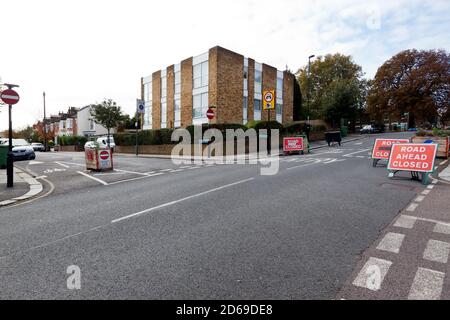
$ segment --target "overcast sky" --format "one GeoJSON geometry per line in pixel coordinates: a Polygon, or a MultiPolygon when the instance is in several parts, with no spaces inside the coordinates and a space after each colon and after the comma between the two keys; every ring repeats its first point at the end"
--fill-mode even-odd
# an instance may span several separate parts
{"type": "MultiPolygon", "coordinates": [[[[393,0],[387,1],[331,0],[196,0],[192,1],[108,0],[1,0],[0,9],[1,38],[0,55],[0,76],[2,81],[19,84],[20,102],[13,108],[13,128],[19,128],[35,122],[43,116],[42,91],[47,93],[47,114],[55,114],[59,111],[65,111],[69,106],[80,107],[109,98],[116,100],[128,114],[134,112],[136,99],[139,95],[140,78],[189,57],[206,52],[209,48],[218,45],[284,70],[286,65],[294,71],[306,64],[309,54],[321,55],[338,52],[351,55],[362,66],[367,77],[373,77],[378,67],[387,59],[402,50],[411,48],[424,49],[442,48],[450,52],[450,0],[393,0]]],[[[7,107],[0,106],[0,130],[7,130],[7,107]]]]}

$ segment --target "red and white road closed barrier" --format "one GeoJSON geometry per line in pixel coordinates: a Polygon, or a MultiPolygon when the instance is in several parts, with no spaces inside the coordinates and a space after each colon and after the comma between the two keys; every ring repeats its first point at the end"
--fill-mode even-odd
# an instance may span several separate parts
{"type": "Polygon", "coordinates": [[[393,145],[401,143],[406,144],[410,142],[408,139],[377,139],[375,142],[374,147],[372,153],[372,159],[377,160],[388,160],[390,156],[391,150],[393,145]]]}
{"type": "Polygon", "coordinates": [[[438,145],[436,144],[394,144],[392,148],[388,165],[388,170],[393,171],[406,171],[426,173],[432,173],[435,169],[435,162],[438,145]]]}
{"type": "Polygon", "coordinates": [[[283,149],[284,152],[291,152],[300,151],[304,151],[304,138],[302,137],[293,137],[291,138],[284,138],[283,149]]]}

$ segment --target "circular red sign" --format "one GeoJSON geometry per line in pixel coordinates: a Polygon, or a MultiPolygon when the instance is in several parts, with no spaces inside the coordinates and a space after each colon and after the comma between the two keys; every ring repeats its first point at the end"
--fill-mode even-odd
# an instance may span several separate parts
{"type": "Polygon", "coordinates": [[[214,112],[210,107],[207,111],[206,115],[209,120],[211,120],[215,117],[215,113],[214,112]]]}
{"type": "Polygon", "coordinates": [[[13,105],[19,102],[20,98],[18,94],[18,93],[13,90],[9,89],[7,89],[3,91],[2,92],[0,95],[0,98],[4,103],[9,105],[13,105]]]}
{"type": "Polygon", "coordinates": [[[109,159],[109,152],[105,151],[102,151],[100,154],[100,158],[103,160],[105,160],[109,159]]]}

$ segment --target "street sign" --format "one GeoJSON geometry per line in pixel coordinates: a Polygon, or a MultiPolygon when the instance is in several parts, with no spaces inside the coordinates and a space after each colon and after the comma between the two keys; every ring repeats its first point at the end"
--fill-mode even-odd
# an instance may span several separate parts
{"type": "Polygon", "coordinates": [[[109,152],[107,151],[101,151],[100,154],[100,158],[103,160],[108,160],[109,158],[109,152]]]}
{"type": "Polygon", "coordinates": [[[430,173],[434,171],[435,162],[438,146],[437,144],[393,144],[388,165],[388,170],[393,171],[406,171],[426,173],[430,173]]]}
{"type": "Polygon", "coordinates": [[[289,138],[284,138],[283,149],[284,152],[303,151],[304,151],[304,138],[302,137],[293,137],[289,138]]]}
{"type": "Polygon", "coordinates": [[[137,99],[137,113],[141,114],[145,114],[145,102],[143,100],[137,99]]]}
{"type": "Polygon", "coordinates": [[[214,119],[215,115],[214,111],[213,111],[210,107],[207,111],[206,115],[209,120],[210,120],[214,119]]]}
{"type": "Polygon", "coordinates": [[[0,98],[4,103],[9,105],[13,105],[19,102],[20,98],[18,93],[15,91],[11,89],[7,89],[1,92],[0,98]]]}
{"type": "Polygon", "coordinates": [[[266,90],[268,91],[264,91],[263,97],[264,101],[263,106],[263,110],[271,110],[275,109],[275,90],[266,90]]]}
{"type": "Polygon", "coordinates": [[[377,160],[389,160],[389,158],[391,151],[392,146],[399,143],[406,144],[410,142],[408,139],[376,139],[373,149],[372,154],[372,159],[377,160]]]}

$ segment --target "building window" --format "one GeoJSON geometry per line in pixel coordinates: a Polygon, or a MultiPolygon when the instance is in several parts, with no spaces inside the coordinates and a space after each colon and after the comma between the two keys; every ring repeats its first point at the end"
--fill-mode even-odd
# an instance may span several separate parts
{"type": "Polygon", "coordinates": [[[151,128],[152,126],[152,96],[153,98],[152,91],[152,82],[147,82],[149,83],[144,83],[144,97],[145,107],[144,124],[147,128],[151,128]]]}
{"type": "Polygon", "coordinates": [[[277,78],[277,93],[276,95],[277,99],[282,99],[283,97],[283,79],[281,78],[277,78]]]}
{"type": "Polygon", "coordinates": [[[257,111],[261,111],[261,100],[255,99],[254,102],[254,110],[257,111]]]}
{"type": "Polygon", "coordinates": [[[180,94],[181,92],[181,72],[176,72],[175,75],[175,94],[180,94]]]}
{"type": "Polygon", "coordinates": [[[276,107],[276,113],[277,115],[281,115],[282,113],[282,104],[278,104],[277,102],[276,107]]]}
{"type": "Polygon", "coordinates": [[[174,104],[175,116],[175,120],[174,127],[177,128],[181,126],[181,103],[180,99],[175,99],[174,104]]]}
{"type": "Polygon", "coordinates": [[[161,98],[163,98],[167,97],[167,78],[166,76],[161,78],[161,98]]]}
{"type": "Polygon", "coordinates": [[[203,62],[193,66],[193,88],[196,89],[208,86],[209,81],[208,77],[209,73],[209,63],[210,62],[207,61],[203,62]]]}
{"type": "Polygon", "coordinates": [[[246,124],[248,121],[248,97],[244,97],[243,100],[243,124],[246,124]]]}
{"type": "Polygon", "coordinates": [[[167,104],[168,103],[164,102],[162,103],[161,104],[161,127],[162,129],[167,128],[167,104]]]}
{"type": "Polygon", "coordinates": [[[261,93],[262,91],[262,72],[257,70],[255,72],[255,93],[261,93]]]}
{"type": "Polygon", "coordinates": [[[73,119],[67,119],[66,124],[67,122],[67,129],[72,129],[73,127],[73,119]]]}
{"type": "Polygon", "coordinates": [[[208,93],[204,93],[202,94],[194,95],[193,100],[193,118],[202,118],[206,117],[206,113],[208,108],[208,93]]]}

